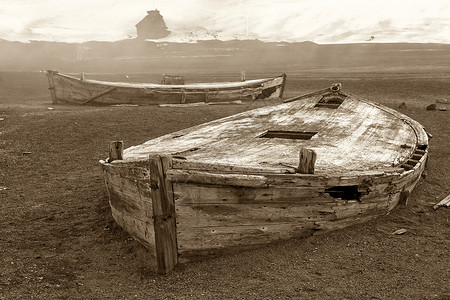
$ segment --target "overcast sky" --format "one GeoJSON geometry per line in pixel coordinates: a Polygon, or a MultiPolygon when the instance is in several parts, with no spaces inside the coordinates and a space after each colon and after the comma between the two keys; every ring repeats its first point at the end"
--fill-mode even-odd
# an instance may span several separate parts
{"type": "Polygon", "coordinates": [[[135,26],[146,14],[147,10],[159,9],[164,18],[173,38],[181,38],[183,32],[197,30],[202,27],[211,32],[218,32],[220,39],[249,38],[257,38],[267,41],[311,41],[319,43],[340,43],[363,42],[374,36],[373,42],[425,42],[450,43],[450,1],[446,0],[274,0],[100,0],[0,0],[0,38],[16,41],[38,40],[76,42],[95,40],[113,41],[137,36],[135,26]]]}

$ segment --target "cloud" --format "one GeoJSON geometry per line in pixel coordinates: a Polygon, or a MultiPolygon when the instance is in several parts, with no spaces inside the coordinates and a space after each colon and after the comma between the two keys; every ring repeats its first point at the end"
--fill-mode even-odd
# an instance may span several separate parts
{"type": "Polygon", "coordinates": [[[275,41],[303,41],[307,40],[322,43],[333,43],[362,42],[372,35],[376,36],[376,42],[441,42],[450,43],[450,6],[446,0],[430,0],[426,2],[415,0],[381,0],[377,1],[365,0],[319,0],[315,1],[305,0],[233,0],[229,1],[211,0],[153,0],[94,0],[44,0],[40,1],[22,0],[2,0],[0,27],[0,38],[25,41],[32,39],[77,42],[92,40],[117,40],[136,35],[135,25],[145,16],[147,10],[159,9],[171,31],[178,32],[191,30],[197,27],[202,27],[212,32],[220,32],[220,36],[225,39],[256,37],[262,40],[275,41]]]}

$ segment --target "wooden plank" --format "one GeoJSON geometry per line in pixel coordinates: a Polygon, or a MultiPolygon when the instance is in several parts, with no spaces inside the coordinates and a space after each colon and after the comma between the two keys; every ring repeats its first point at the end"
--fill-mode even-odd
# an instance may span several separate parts
{"type": "MultiPolygon", "coordinates": [[[[278,186],[263,188],[220,186],[202,184],[182,183],[174,183],[174,197],[177,207],[201,204],[217,205],[228,204],[277,204],[281,206],[303,205],[307,206],[322,205],[337,205],[348,201],[333,197],[328,193],[326,193],[324,187],[310,187],[306,186],[298,187],[288,187],[278,186]]],[[[360,203],[369,203],[381,201],[384,198],[388,199],[389,193],[396,193],[401,191],[390,188],[389,183],[375,183],[374,185],[360,186],[363,194],[360,199],[360,203]]]]}
{"type": "Polygon", "coordinates": [[[123,141],[111,141],[109,145],[109,155],[108,162],[111,162],[117,160],[122,160],[123,158],[123,141]]]}
{"type": "Polygon", "coordinates": [[[215,163],[208,163],[196,161],[190,161],[182,158],[182,156],[176,156],[173,158],[179,158],[173,160],[173,168],[176,169],[199,170],[210,171],[215,171],[235,173],[278,173],[282,174],[295,173],[295,166],[287,166],[269,167],[271,166],[257,167],[225,164],[215,163]]]}
{"type": "MultiPolygon", "coordinates": [[[[309,205],[300,203],[292,204],[223,204],[219,205],[199,204],[195,204],[188,206],[183,206],[177,207],[177,231],[189,231],[193,228],[202,227],[206,228],[236,226],[242,226],[286,223],[297,224],[312,221],[329,220],[333,220],[337,219],[336,213],[337,209],[331,204],[327,205],[323,203],[309,205]]],[[[355,216],[353,207],[349,206],[355,216]]],[[[375,204],[366,204],[369,205],[377,205],[375,204]]]]}
{"type": "Polygon", "coordinates": [[[165,274],[172,270],[178,262],[176,227],[175,214],[175,204],[173,200],[173,190],[171,182],[167,180],[166,175],[167,170],[171,167],[171,159],[169,156],[157,155],[149,155],[150,180],[150,184],[152,196],[152,202],[155,236],[156,252],[158,267],[158,273],[165,274]]]}
{"type": "Polygon", "coordinates": [[[132,182],[128,180],[122,180],[120,185],[116,184],[119,182],[108,181],[107,185],[109,193],[109,201],[111,206],[116,208],[117,210],[128,214],[134,217],[143,221],[151,220],[153,216],[152,209],[152,204],[151,199],[142,195],[138,191],[138,184],[132,182]]]}
{"type": "Polygon", "coordinates": [[[138,219],[133,216],[118,210],[114,207],[111,207],[112,216],[119,226],[120,226],[134,238],[137,240],[148,249],[151,255],[156,255],[155,244],[155,239],[153,226],[152,222],[142,220],[138,219]]]}
{"type": "Polygon", "coordinates": [[[299,157],[299,161],[298,172],[302,174],[314,174],[315,163],[316,161],[317,155],[315,151],[310,149],[303,148],[300,150],[299,157]]]}
{"type": "Polygon", "coordinates": [[[385,209],[374,209],[358,216],[357,218],[353,217],[346,218],[338,220],[328,221],[327,220],[316,222],[317,228],[315,234],[320,233],[322,230],[325,231],[341,229],[352,225],[359,224],[363,223],[378,217],[386,214],[387,210],[385,209]]]}
{"type": "Polygon", "coordinates": [[[391,181],[396,177],[398,177],[398,173],[386,173],[382,171],[363,172],[354,174],[330,176],[325,174],[321,175],[305,174],[279,174],[265,173],[247,174],[227,173],[211,172],[192,170],[170,169],[167,173],[167,178],[175,183],[189,183],[208,184],[229,186],[248,187],[259,188],[276,186],[291,187],[323,187],[359,185],[364,185],[367,180],[377,184],[391,181]]]}
{"type": "Polygon", "coordinates": [[[178,234],[180,258],[184,261],[188,260],[196,256],[205,255],[215,255],[256,248],[284,240],[297,237],[303,237],[311,235],[316,227],[312,221],[306,224],[275,224],[261,225],[235,226],[211,228],[193,228],[192,230],[180,232],[178,234]]]}
{"type": "Polygon", "coordinates": [[[113,164],[108,164],[103,161],[102,165],[109,198],[112,215],[116,222],[122,227],[131,235],[146,247],[154,256],[155,252],[155,242],[153,224],[151,220],[153,215],[151,199],[149,193],[141,192],[149,189],[149,182],[148,177],[135,167],[123,166],[118,167],[113,164]],[[145,186],[143,178],[146,178],[147,186],[145,186]]]}
{"type": "Polygon", "coordinates": [[[433,206],[434,210],[435,210],[442,206],[445,207],[450,207],[450,195],[449,195],[446,197],[438,203],[437,204],[433,206]]]}
{"type": "Polygon", "coordinates": [[[323,191],[314,187],[284,187],[262,188],[239,187],[186,183],[174,183],[174,197],[177,207],[196,204],[208,204],[212,205],[227,204],[265,204],[276,203],[280,206],[284,204],[287,205],[295,203],[302,203],[306,205],[318,202],[320,203],[335,202],[334,198],[323,195],[323,191]]]}
{"type": "Polygon", "coordinates": [[[118,88],[114,86],[111,87],[108,87],[108,88],[96,94],[87,100],[82,103],[83,105],[87,104],[92,101],[108,93],[109,93],[114,90],[118,88]]]}
{"type": "Polygon", "coordinates": [[[200,171],[186,170],[172,170],[174,169],[168,171],[167,176],[169,180],[176,183],[181,182],[193,182],[205,184],[222,185],[242,186],[253,187],[263,187],[267,186],[266,180],[265,176],[255,175],[233,174],[224,174],[204,172],[200,171]]]}
{"type": "Polygon", "coordinates": [[[316,203],[304,203],[300,202],[287,204],[286,203],[244,204],[218,204],[214,205],[206,204],[195,204],[188,206],[181,206],[177,207],[177,231],[189,231],[193,228],[201,227],[210,228],[219,227],[278,224],[283,223],[300,224],[314,221],[337,220],[349,217],[357,218],[359,215],[363,214],[372,209],[384,209],[387,213],[388,197],[381,197],[378,202],[366,203],[362,203],[355,201],[337,201],[325,203],[320,201],[316,203]]]}

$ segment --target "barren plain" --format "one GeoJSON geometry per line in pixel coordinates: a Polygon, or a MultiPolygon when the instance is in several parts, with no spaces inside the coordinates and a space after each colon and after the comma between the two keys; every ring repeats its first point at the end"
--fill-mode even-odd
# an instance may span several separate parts
{"type": "MultiPolygon", "coordinates": [[[[439,99],[450,99],[449,73],[426,69],[413,72],[363,73],[329,73],[289,74],[285,98],[328,87],[335,82],[343,83],[343,90],[392,107],[420,122],[433,137],[430,142],[430,157],[427,173],[413,192],[407,205],[397,207],[390,214],[366,223],[326,234],[291,240],[256,250],[177,266],[173,272],[165,276],[156,274],[155,263],[143,247],[116,225],[111,216],[99,161],[107,157],[107,146],[110,141],[123,140],[126,147],[139,144],[158,136],[256,107],[274,104],[268,101],[241,105],[220,105],[179,108],[175,107],[110,107],[55,105],[51,103],[45,74],[37,72],[0,72],[0,201],[2,205],[0,216],[0,299],[442,299],[450,299],[450,211],[447,207],[433,210],[432,206],[450,193],[450,104],[447,111],[428,111],[424,108],[439,99]],[[402,227],[407,232],[402,235],[391,234],[402,227]],[[397,108],[404,101],[407,108],[397,108]]],[[[230,76],[219,72],[186,74],[191,81],[226,80],[230,76]]],[[[112,80],[123,80],[124,74],[103,74],[91,77],[112,80]]],[[[154,74],[127,74],[138,81],[159,76],[154,74]]],[[[271,75],[275,72],[248,76],[271,75]]]]}

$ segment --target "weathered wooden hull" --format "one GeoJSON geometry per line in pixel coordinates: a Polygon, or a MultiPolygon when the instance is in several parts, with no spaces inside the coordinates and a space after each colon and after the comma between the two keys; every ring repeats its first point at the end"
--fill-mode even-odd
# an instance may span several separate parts
{"type": "MultiPolygon", "coordinates": [[[[408,145],[394,139],[388,143],[397,143],[399,150],[407,150],[402,158],[388,166],[384,164],[364,170],[348,170],[343,167],[341,171],[330,168],[330,172],[318,172],[314,174],[300,174],[290,169],[263,167],[215,164],[208,162],[194,161],[195,156],[185,157],[162,150],[150,153],[150,159],[117,160],[110,162],[101,161],[113,215],[117,222],[158,257],[160,251],[157,246],[159,220],[171,221],[174,225],[176,261],[184,262],[199,258],[259,247],[287,239],[306,236],[363,222],[389,212],[400,202],[405,202],[423,173],[428,155],[428,141],[427,134],[419,123],[391,109],[364,101],[364,104],[396,119],[398,131],[407,137],[408,145]],[[172,213],[155,213],[154,198],[162,181],[165,182],[164,194],[173,207],[172,213]],[[164,180],[154,178],[151,165],[155,160],[164,161],[162,175],[164,180]]],[[[187,135],[186,130],[159,139],[148,147],[187,135]]],[[[221,121],[210,123],[216,132],[221,121]]],[[[323,114],[326,109],[321,108],[313,113],[323,114]]],[[[209,126],[193,128],[200,131],[209,126]]],[[[139,151],[130,148],[129,153],[139,151]]],[[[222,122],[231,122],[229,117],[222,122]]],[[[364,140],[355,142],[364,145],[364,140]]],[[[366,151],[376,151],[369,147],[366,151]]],[[[187,151],[197,151],[196,147],[187,151]]],[[[220,161],[220,154],[215,158],[220,161]]],[[[252,127],[246,123],[245,128],[252,127]]]]}
{"type": "MultiPolygon", "coordinates": [[[[249,249],[291,238],[306,236],[326,230],[332,230],[359,223],[387,213],[397,205],[401,197],[405,197],[415,186],[424,170],[427,154],[425,153],[415,167],[410,171],[377,172],[331,177],[315,175],[247,174],[240,178],[234,173],[222,173],[191,171],[173,168],[167,174],[173,185],[173,194],[176,210],[177,245],[180,262],[188,261],[199,257],[222,254],[236,250],[249,249]],[[357,200],[344,200],[332,197],[326,190],[337,186],[347,186],[356,187],[363,195],[357,200]],[[201,176],[192,176],[201,172],[201,176]]],[[[119,161],[109,163],[102,163],[110,199],[112,214],[117,223],[148,248],[150,252],[155,253],[155,241],[148,161],[131,166],[119,161]]]]}
{"type": "Polygon", "coordinates": [[[53,103],[60,103],[108,105],[126,104],[141,105],[180,104],[202,102],[220,102],[247,101],[261,99],[270,99],[281,98],[283,93],[286,77],[284,74],[280,76],[271,78],[243,81],[245,82],[221,83],[189,84],[183,85],[145,84],[138,84],[89,80],[83,78],[77,78],[53,71],[47,71],[49,86],[53,103]]]}

